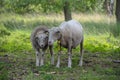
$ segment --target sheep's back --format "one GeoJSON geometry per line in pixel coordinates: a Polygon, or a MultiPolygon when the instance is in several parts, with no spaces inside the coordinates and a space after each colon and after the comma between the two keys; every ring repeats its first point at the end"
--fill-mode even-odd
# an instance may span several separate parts
{"type": "Polygon", "coordinates": [[[75,47],[81,42],[81,41],[83,37],[83,29],[81,24],[75,20],[71,20],[67,22],[63,22],[60,26],[62,33],[63,36],[66,42],[68,42],[71,38],[73,42],[72,44],[74,48],[75,47]]]}

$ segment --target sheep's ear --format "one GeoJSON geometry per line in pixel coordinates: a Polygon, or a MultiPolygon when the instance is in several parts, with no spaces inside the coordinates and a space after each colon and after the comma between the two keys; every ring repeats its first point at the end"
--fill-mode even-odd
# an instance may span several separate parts
{"type": "Polygon", "coordinates": [[[48,34],[49,33],[47,29],[46,31],[43,32],[48,35],[48,34]]]}
{"type": "Polygon", "coordinates": [[[61,29],[60,28],[56,30],[58,31],[55,33],[60,33],[61,29]]]}
{"type": "Polygon", "coordinates": [[[56,33],[60,33],[59,29],[56,33]]]}
{"type": "Polygon", "coordinates": [[[58,28],[56,33],[60,33],[61,29],[59,28],[58,28]]]}
{"type": "Polygon", "coordinates": [[[35,40],[38,41],[38,37],[36,36],[35,35],[35,40]]]}

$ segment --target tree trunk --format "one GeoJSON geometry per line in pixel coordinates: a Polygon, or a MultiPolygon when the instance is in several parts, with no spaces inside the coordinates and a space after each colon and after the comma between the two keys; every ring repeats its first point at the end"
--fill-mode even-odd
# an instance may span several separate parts
{"type": "Polygon", "coordinates": [[[105,0],[104,2],[104,6],[103,7],[106,13],[109,13],[108,8],[108,0],[105,0]]]}
{"type": "Polygon", "coordinates": [[[120,23],[120,0],[116,0],[116,13],[115,11],[117,23],[120,23]]]}
{"type": "Polygon", "coordinates": [[[109,15],[110,16],[114,15],[113,14],[114,4],[114,0],[105,0],[104,3],[104,8],[109,15]]]}
{"type": "Polygon", "coordinates": [[[65,21],[68,21],[72,19],[71,14],[71,10],[69,1],[65,1],[64,5],[63,9],[64,7],[64,13],[65,21]]]}
{"type": "Polygon", "coordinates": [[[113,15],[113,11],[114,5],[114,0],[111,0],[110,3],[110,15],[113,15]]]}

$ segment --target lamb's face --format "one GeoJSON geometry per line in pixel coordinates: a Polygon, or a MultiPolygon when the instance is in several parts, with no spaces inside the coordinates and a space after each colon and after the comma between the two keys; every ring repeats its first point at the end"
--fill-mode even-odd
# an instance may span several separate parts
{"type": "Polygon", "coordinates": [[[36,40],[40,47],[40,48],[44,48],[48,43],[48,35],[44,33],[40,34],[37,34],[36,36],[36,40]]]}
{"type": "Polygon", "coordinates": [[[49,32],[48,45],[53,45],[53,43],[61,37],[60,28],[56,27],[53,28],[52,27],[49,31],[49,32]]]}

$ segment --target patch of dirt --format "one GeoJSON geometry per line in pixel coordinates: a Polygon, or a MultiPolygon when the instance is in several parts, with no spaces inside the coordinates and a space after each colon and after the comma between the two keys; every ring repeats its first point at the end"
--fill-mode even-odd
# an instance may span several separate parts
{"type": "Polygon", "coordinates": [[[27,75],[32,67],[31,65],[33,65],[33,60],[24,59],[20,59],[13,56],[3,55],[4,56],[0,56],[0,62],[3,62],[9,64],[6,68],[8,71],[8,76],[9,80],[23,80],[22,77],[23,76],[27,75]],[[28,64],[25,63],[29,62],[28,63],[28,64]]]}
{"type": "Polygon", "coordinates": [[[4,56],[0,56],[0,62],[9,62],[8,55],[2,55],[4,56]]]}

